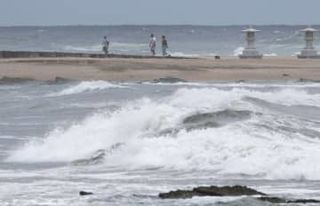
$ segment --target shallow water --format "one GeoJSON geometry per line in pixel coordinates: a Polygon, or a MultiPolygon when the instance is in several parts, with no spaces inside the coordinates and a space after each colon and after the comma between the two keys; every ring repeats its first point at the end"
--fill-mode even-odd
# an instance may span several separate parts
{"type": "Polygon", "coordinates": [[[195,198],[188,200],[161,200],[157,198],[158,193],[176,189],[185,189],[202,185],[246,185],[265,193],[288,198],[311,198],[320,199],[320,166],[316,163],[320,162],[320,84],[316,83],[276,82],[226,83],[179,83],[175,84],[127,83],[94,81],[90,82],[68,82],[64,84],[51,84],[40,82],[0,85],[0,205],[169,205],[269,205],[247,197],[233,198],[195,198]],[[92,191],[95,195],[88,197],[78,197],[79,190],[92,191]]]}

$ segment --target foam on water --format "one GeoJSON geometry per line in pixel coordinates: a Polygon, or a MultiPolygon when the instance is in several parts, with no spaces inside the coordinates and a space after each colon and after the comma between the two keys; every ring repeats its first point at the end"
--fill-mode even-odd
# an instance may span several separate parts
{"type": "Polygon", "coordinates": [[[228,90],[213,88],[198,88],[188,89],[184,88],[176,91],[173,95],[156,100],[145,98],[120,105],[121,109],[92,115],[83,121],[73,125],[66,129],[57,129],[51,132],[43,139],[30,142],[15,151],[8,157],[7,161],[20,162],[69,162],[89,157],[97,151],[103,149],[107,149],[119,143],[123,145],[105,157],[104,166],[131,169],[156,168],[187,170],[209,170],[218,175],[229,175],[240,174],[273,179],[320,179],[320,166],[314,163],[320,161],[319,151],[320,139],[307,136],[299,132],[304,127],[315,130],[319,130],[319,123],[306,121],[298,115],[294,116],[285,110],[273,109],[257,102],[247,101],[247,97],[259,99],[285,108],[294,105],[311,105],[316,106],[320,104],[320,94],[311,94],[301,89],[280,89],[276,91],[263,92],[246,89],[234,89],[228,90]],[[252,112],[251,118],[231,123],[218,128],[201,128],[189,131],[184,129],[169,132],[181,127],[184,119],[194,114],[204,112],[220,112],[228,109],[233,111],[246,110],[252,112]],[[282,129],[289,126],[291,130],[282,129]]]}
{"type": "Polygon", "coordinates": [[[99,52],[103,49],[100,48],[103,46],[99,45],[84,46],[78,47],[80,46],[74,46],[69,45],[65,46],[61,46],[63,47],[63,50],[77,52],[99,52]]]}
{"type": "Polygon", "coordinates": [[[238,56],[242,54],[245,48],[243,47],[240,47],[236,48],[233,52],[233,56],[238,56]]]}
{"type": "Polygon", "coordinates": [[[181,52],[170,52],[168,53],[172,56],[179,57],[198,57],[202,55],[198,54],[189,54],[181,52]]]}
{"type": "MultiPolygon", "coordinates": [[[[142,51],[148,49],[148,44],[131,43],[111,42],[110,46],[110,50],[120,52],[131,52],[136,50],[137,51],[142,51]]],[[[79,46],[71,45],[61,46],[63,51],[82,52],[102,52],[102,44],[95,44],[93,45],[83,45],[79,46]]]]}
{"type": "Polygon", "coordinates": [[[60,96],[76,94],[80,93],[85,92],[96,90],[100,90],[112,88],[124,88],[127,86],[123,86],[119,84],[114,84],[109,82],[103,81],[86,81],[82,82],[77,84],[78,85],[71,86],[67,88],[62,90],[63,91],[53,93],[48,95],[49,96],[60,96]]]}
{"type": "Polygon", "coordinates": [[[265,55],[263,56],[270,57],[274,57],[279,56],[275,53],[267,53],[262,55],[265,55]]]}

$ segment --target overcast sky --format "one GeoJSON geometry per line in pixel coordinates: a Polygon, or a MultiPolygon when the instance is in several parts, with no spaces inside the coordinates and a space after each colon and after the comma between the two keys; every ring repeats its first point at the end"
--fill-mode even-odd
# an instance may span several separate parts
{"type": "Polygon", "coordinates": [[[196,24],[205,25],[266,24],[320,24],[320,0],[0,0],[0,26],[17,25],[106,25],[131,24],[196,24]]]}

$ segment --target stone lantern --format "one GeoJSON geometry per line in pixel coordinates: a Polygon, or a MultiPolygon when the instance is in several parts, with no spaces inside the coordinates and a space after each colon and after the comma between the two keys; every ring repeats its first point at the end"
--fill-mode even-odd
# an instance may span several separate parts
{"type": "Polygon", "coordinates": [[[247,45],[245,49],[244,49],[242,54],[238,56],[242,59],[261,59],[262,57],[262,55],[256,50],[255,45],[255,36],[256,32],[258,32],[261,30],[257,30],[251,27],[242,31],[246,33],[246,37],[247,45]]]}
{"type": "Polygon", "coordinates": [[[305,33],[305,40],[306,44],[305,47],[298,56],[298,58],[320,58],[320,57],[315,49],[313,45],[313,43],[315,39],[314,34],[319,30],[314,29],[314,28],[309,27],[302,30],[300,31],[305,33]]]}

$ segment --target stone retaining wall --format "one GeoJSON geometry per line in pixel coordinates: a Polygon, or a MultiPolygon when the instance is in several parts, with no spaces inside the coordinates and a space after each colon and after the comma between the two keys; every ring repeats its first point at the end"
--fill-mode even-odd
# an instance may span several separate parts
{"type": "Polygon", "coordinates": [[[169,57],[156,56],[136,55],[132,55],[112,54],[107,55],[101,54],[97,54],[81,53],[77,53],[57,52],[46,52],[20,51],[0,51],[0,58],[29,58],[50,57],[68,57],[89,58],[138,58],[163,58],[184,59],[189,59],[191,58],[181,57],[175,57],[167,56],[169,57]]]}

